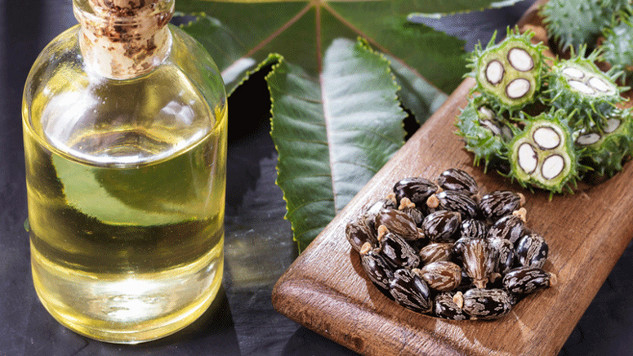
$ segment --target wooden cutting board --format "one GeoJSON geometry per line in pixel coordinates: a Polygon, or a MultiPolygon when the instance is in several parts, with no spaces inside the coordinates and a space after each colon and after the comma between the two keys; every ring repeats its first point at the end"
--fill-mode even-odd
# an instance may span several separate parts
{"type": "MultiPolygon", "coordinates": [[[[500,189],[522,190],[495,173],[484,175],[482,169],[472,167],[472,156],[463,150],[463,144],[454,133],[456,116],[466,103],[466,95],[475,82],[468,78],[455,91],[446,102],[385,166],[373,178],[297,259],[275,285],[272,298],[276,310],[318,333],[359,353],[373,355],[418,354],[447,355],[488,355],[492,354],[523,355],[555,355],[561,348],[633,236],[633,225],[630,214],[633,209],[633,197],[630,184],[633,180],[633,164],[627,164],[622,172],[601,185],[584,188],[573,195],[556,196],[550,201],[544,191],[533,194],[523,191],[527,198],[528,226],[544,235],[550,247],[550,254],[545,269],[558,275],[559,285],[529,296],[516,305],[509,315],[497,321],[448,321],[412,312],[398,305],[379,292],[366,277],[357,254],[352,251],[344,235],[345,224],[356,217],[365,205],[385,196],[402,177],[421,176],[434,179],[439,173],[450,167],[461,168],[474,176],[484,192],[500,189]]],[[[522,23],[534,23],[535,12],[531,9],[522,23]]]]}

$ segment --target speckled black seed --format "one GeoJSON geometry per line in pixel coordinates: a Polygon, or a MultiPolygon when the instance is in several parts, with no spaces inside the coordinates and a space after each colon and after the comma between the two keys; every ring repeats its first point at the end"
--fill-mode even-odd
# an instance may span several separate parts
{"type": "Polygon", "coordinates": [[[352,247],[355,251],[360,252],[361,248],[364,243],[370,243],[372,247],[377,247],[378,243],[374,230],[367,226],[365,219],[362,217],[354,221],[350,222],[346,225],[345,232],[346,237],[352,247]]]}
{"type": "Polygon", "coordinates": [[[474,178],[464,171],[460,169],[455,168],[451,168],[441,173],[437,180],[438,185],[445,190],[455,191],[467,194],[471,196],[474,196],[478,194],[479,190],[478,186],[474,178]]]}
{"type": "Polygon", "coordinates": [[[403,239],[397,235],[392,233],[387,233],[380,241],[380,253],[390,265],[396,268],[404,267],[409,268],[417,267],[420,263],[420,259],[416,251],[403,239]]]}
{"type": "Polygon", "coordinates": [[[427,264],[438,261],[450,261],[452,258],[452,251],[453,243],[431,243],[425,246],[420,250],[419,255],[421,259],[421,264],[427,264]]]}
{"type": "Polygon", "coordinates": [[[414,272],[420,276],[427,284],[430,288],[439,291],[450,291],[458,287],[461,282],[461,267],[454,263],[449,261],[437,261],[426,265],[420,269],[415,269],[414,272]]]}
{"type": "Polygon", "coordinates": [[[461,216],[459,213],[450,211],[440,210],[426,216],[422,223],[422,230],[425,236],[432,242],[453,242],[458,236],[461,223],[461,216]]]}
{"type": "Polygon", "coordinates": [[[516,248],[516,255],[520,265],[533,267],[542,268],[546,261],[548,256],[548,246],[543,237],[537,234],[533,233],[532,234],[526,235],[520,239],[516,248]]]}
{"type": "Polygon", "coordinates": [[[463,311],[473,318],[480,319],[495,319],[503,316],[509,313],[512,308],[512,301],[509,293],[501,289],[486,289],[474,288],[464,292],[464,302],[463,311]]]}
{"type": "Polygon", "coordinates": [[[514,245],[508,240],[497,237],[493,237],[488,239],[488,244],[495,253],[497,263],[495,265],[494,271],[503,274],[507,273],[513,267],[515,259],[515,254],[514,245]]]}
{"type": "Polygon", "coordinates": [[[433,305],[430,295],[430,290],[427,284],[418,276],[407,269],[400,269],[395,271],[389,286],[389,291],[394,300],[401,305],[410,309],[424,313],[431,312],[433,305]]]}
{"type": "Polygon", "coordinates": [[[436,294],[434,301],[434,314],[441,318],[453,320],[468,320],[468,317],[458,305],[454,302],[453,297],[456,293],[448,292],[445,292],[436,294]]]}
{"type": "Polygon", "coordinates": [[[539,268],[535,267],[519,267],[508,272],[503,279],[503,286],[510,292],[514,294],[521,295],[533,293],[537,290],[549,287],[550,283],[550,274],[539,268]]]}
{"type": "Polygon", "coordinates": [[[461,237],[478,238],[485,238],[488,233],[488,229],[486,225],[483,221],[474,219],[467,219],[462,222],[460,227],[461,237]]]}
{"type": "Polygon", "coordinates": [[[463,219],[474,218],[478,216],[478,205],[470,196],[460,192],[450,191],[444,191],[435,195],[439,201],[439,205],[437,210],[445,210],[459,212],[463,219]]]}
{"type": "Polygon", "coordinates": [[[383,225],[391,232],[396,234],[407,240],[416,240],[424,237],[423,236],[418,229],[416,224],[409,215],[401,211],[393,209],[385,209],[376,215],[374,224],[376,228],[383,225]]]}
{"type": "Polygon", "coordinates": [[[373,283],[385,290],[389,289],[390,280],[393,278],[393,271],[391,266],[374,250],[371,250],[365,254],[361,254],[361,264],[366,274],[373,283]]]}
{"type": "Polygon", "coordinates": [[[405,178],[396,183],[393,188],[393,192],[395,193],[397,201],[400,202],[402,198],[406,197],[419,207],[425,206],[426,201],[429,196],[437,192],[438,188],[435,183],[427,179],[419,177],[411,177],[409,178],[405,178]]]}
{"type": "Polygon", "coordinates": [[[463,238],[459,240],[461,245],[459,249],[462,262],[462,268],[478,288],[483,288],[487,282],[494,266],[494,256],[491,252],[487,242],[485,239],[479,239],[463,238]]]}
{"type": "Polygon", "coordinates": [[[508,240],[513,244],[516,244],[519,239],[527,233],[528,233],[528,229],[525,227],[525,223],[518,216],[512,215],[506,215],[498,220],[489,228],[488,233],[488,238],[494,238],[496,237],[508,240]]]}
{"type": "Polygon", "coordinates": [[[521,206],[521,198],[517,193],[510,191],[495,191],[491,193],[484,195],[479,203],[479,207],[484,217],[495,221],[504,216],[512,214],[513,211],[518,210],[521,206]]]}
{"type": "Polygon", "coordinates": [[[403,212],[409,216],[414,223],[418,226],[420,225],[424,218],[424,214],[416,207],[411,207],[409,208],[405,208],[401,210],[403,212]]]}
{"type": "Polygon", "coordinates": [[[388,209],[396,209],[396,205],[394,201],[389,199],[381,199],[367,207],[363,215],[366,221],[367,226],[368,226],[374,230],[376,230],[378,226],[375,226],[375,219],[378,214],[382,211],[388,209]]]}

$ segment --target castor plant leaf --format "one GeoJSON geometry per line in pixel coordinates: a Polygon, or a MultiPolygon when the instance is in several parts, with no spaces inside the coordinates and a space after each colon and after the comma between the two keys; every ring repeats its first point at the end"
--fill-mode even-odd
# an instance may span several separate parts
{"type": "Polygon", "coordinates": [[[320,59],[333,40],[340,37],[354,39],[360,36],[366,38],[372,46],[390,55],[394,60],[410,69],[417,79],[423,79],[445,93],[450,93],[460,83],[464,68],[464,42],[458,39],[420,23],[411,22],[406,18],[411,12],[450,13],[472,11],[488,8],[500,1],[480,0],[435,1],[429,0],[349,1],[231,1],[178,0],[175,9],[182,15],[190,16],[191,21],[183,25],[183,29],[202,43],[216,61],[222,73],[229,93],[241,83],[253,69],[271,53],[278,53],[288,60],[301,66],[308,74],[318,75],[320,59]]]}
{"type": "Polygon", "coordinates": [[[399,105],[397,95],[398,87],[387,60],[372,50],[365,41],[352,42],[343,38],[333,42],[325,53],[322,64],[323,70],[320,76],[312,76],[300,67],[283,59],[276,64],[266,78],[271,95],[272,109],[272,127],[271,134],[279,155],[277,183],[283,191],[287,206],[286,218],[290,220],[299,249],[305,248],[309,243],[404,143],[404,131],[402,121],[406,115],[399,105]]]}
{"type": "MultiPolygon", "coordinates": [[[[302,75],[316,80],[324,76],[326,51],[339,38],[355,39],[361,37],[382,53],[389,62],[387,72],[380,66],[372,68],[377,76],[395,76],[398,106],[402,107],[421,124],[443,103],[447,96],[461,81],[465,63],[464,41],[422,24],[409,20],[407,16],[414,12],[453,13],[473,11],[505,4],[511,5],[515,1],[463,0],[439,2],[430,0],[354,1],[271,1],[227,0],[217,1],[195,0],[178,0],[176,4],[177,20],[183,29],[199,41],[211,53],[221,72],[230,96],[244,83],[249,82],[252,74],[259,72],[254,78],[259,78],[274,68],[277,72],[288,66],[294,72],[301,71],[302,75]]],[[[382,158],[389,153],[381,152],[379,143],[376,148],[358,154],[357,161],[387,162],[382,158]]],[[[289,198],[292,194],[280,184],[286,194],[289,217],[293,214],[293,199],[309,199],[312,190],[299,191],[295,198],[289,198]]],[[[280,176],[284,166],[292,167],[293,157],[283,153],[282,145],[278,145],[280,176]]],[[[272,99],[300,95],[293,86],[278,88],[272,99]]],[[[340,209],[338,205],[328,210],[327,215],[311,217],[318,220],[322,228],[340,209]]],[[[295,237],[302,249],[320,229],[315,228],[310,233],[297,237],[299,233],[295,230],[295,237]]],[[[319,125],[310,125],[311,116],[295,116],[307,127],[306,131],[320,131],[319,125]]],[[[355,190],[360,190],[367,178],[358,179],[354,176],[348,185],[355,190]]],[[[351,86],[364,85],[363,80],[355,82],[358,77],[353,75],[348,78],[351,86]]],[[[375,130],[382,130],[381,126],[373,123],[371,114],[365,123],[375,130]]],[[[327,179],[317,183],[326,185],[310,187],[314,190],[328,189],[327,179]]],[[[388,87],[374,89],[393,90],[391,80],[384,83],[388,87]]],[[[273,127],[278,120],[273,116],[273,127]]],[[[233,122],[230,112],[229,121],[233,122]]],[[[278,74],[270,75],[274,79],[278,74]]]]}

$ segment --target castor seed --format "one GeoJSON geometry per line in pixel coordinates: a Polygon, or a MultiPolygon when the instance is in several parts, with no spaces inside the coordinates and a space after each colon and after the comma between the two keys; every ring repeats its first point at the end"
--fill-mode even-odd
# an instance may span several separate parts
{"type": "Polygon", "coordinates": [[[389,286],[389,291],[394,300],[401,305],[410,309],[424,313],[431,312],[433,305],[430,295],[430,289],[423,279],[418,276],[407,269],[399,269],[394,272],[394,274],[389,286]]]}
{"type": "Polygon", "coordinates": [[[467,291],[463,294],[464,300],[463,311],[472,317],[470,319],[495,319],[508,314],[512,307],[512,302],[510,294],[502,289],[485,289],[475,288],[467,291]]]}
{"type": "Polygon", "coordinates": [[[476,196],[478,194],[479,190],[478,186],[474,178],[464,171],[456,168],[450,168],[440,174],[437,180],[438,185],[445,190],[450,191],[455,191],[472,196],[476,196]]]}

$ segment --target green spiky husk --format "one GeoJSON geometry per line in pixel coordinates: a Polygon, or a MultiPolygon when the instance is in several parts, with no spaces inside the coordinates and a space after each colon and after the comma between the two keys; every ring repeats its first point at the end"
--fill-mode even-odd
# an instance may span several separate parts
{"type": "Polygon", "coordinates": [[[574,148],[571,130],[566,124],[567,118],[562,109],[541,114],[535,117],[531,117],[525,121],[526,125],[522,132],[516,135],[508,145],[507,158],[510,164],[510,170],[509,177],[517,182],[525,188],[537,187],[555,193],[561,193],[565,190],[572,192],[580,176],[582,167],[579,163],[579,156],[574,148]],[[543,127],[552,128],[560,136],[560,144],[556,148],[547,150],[542,149],[533,141],[534,131],[543,127]],[[537,164],[533,172],[527,173],[519,164],[519,149],[525,143],[530,144],[537,157],[537,164]],[[554,178],[548,179],[543,176],[543,161],[554,155],[560,155],[564,162],[564,169],[554,178]]]}
{"type": "Polygon", "coordinates": [[[528,31],[522,34],[515,30],[508,29],[507,37],[498,44],[494,44],[496,35],[494,34],[484,50],[479,43],[475,48],[470,57],[468,66],[472,71],[466,75],[476,78],[477,85],[472,92],[480,93],[490,104],[495,112],[502,113],[507,112],[512,113],[517,112],[527,105],[534,102],[539,95],[543,76],[547,70],[544,60],[543,52],[546,47],[540,43],[535,45],[530,41],[534,34],[528,31]],[[519,48],[524,50],[532,57],[533,67],[528,71],[520,71],[511,66],[508,59],[508,52],[513,48],[519,48]],[[528,80],[530,84],[530,89],[527,94],[518,99],[510,98],[506,93],[506,88],[509,83],[517,78],[522,78],[528,80]],[[491,84],[486,78],[486,70],[489,63],[495,60],[502,64],[504,71],[502,79],[498,84],[491,84]]]}
{"type": "Polygon", "coordinates": [[[600,53],[594,50],[589,56],[585,55],[586,48],[582,46],[578,54],[567,60],[556,59],[546,79],[548,87],[544,92],[549,98],[549,104],[558,109],[562,109],[569,113],[575,113],[569,116],[568,123],[572,128],[577,129],[596,126],[600,129],[604,126],[606,119],[616,108],[616,104],[620,103],[625,99],[620,95],[625,88],[618,86],[616,82],[621,73],[612,68],[607,72],[603,72],[594,64],[600,53]],[[605,83],[608,88],[608,92],[601,92],[587,84],[590,78],[596,78],[605,83]],[[576,80],[569,78],[563,73],[571,68],[582,72],[583,78],[576,80]],[[592,90],[594,94],[586,94],[573,87],[571,82],[578,82],[592,90]]]}
{"type": "Polygon", "coordinates": [[[609,24],[613,12],[620,8],[625,0],[612,0],[608,1],[598,0],[550,0],[541,8],[540,13],[542,17],[549,36],[555,39],[558,44],[559,48],[563,52],[570,48],[578,49],[581,45],[586,44],[592,49],[603,28],[609,24]]]}
{"type": "Polygon", "coordinates": [[[581,162],[585,165],[591,167],[596,175],[609,178],[621,171],[623,162],[629,158],[633,150],[633,119],[630,109],[625,110],[617,110],[609,119],[619,119],[621,122],[618,128],[608,133],[601,132],[597,130],[584,130],[578,133],[575,146],[582,149],[581,162]],[[580,144],[582,137],[591,134],[600,136],[599,140],[591,144],[580,144]]]}
{"type": "Polygon", "coordinates": [[[458,129],[457,134],[462,137],[465,143],[465,148],[474,154],[473,164],[479,167],[480,161],[484,161],[484,171],[487,171],[488,167],[500,167],[504,165],[506,158],[506,144],[511,140],[513,132],[510,128],[511,124],[501,117],[496,116],[489,103],[481,96],[470,98],[468,105],[462,111],[458,118],[456,125],[458,129]],[[481,107],[489,109],[493,117],[487,116],[481,107]]]}
{"type": "Polygon", "coordinates": [[[625,71],[627,79],[631,79],[633,76],[633,29],[632,9],[628,8],[618,12],[613,18],[611,24],[603,30],[604,40],[601,45],[602,51],[602,58],[607,62],[613,66],[617,66],[625,71]]]}

